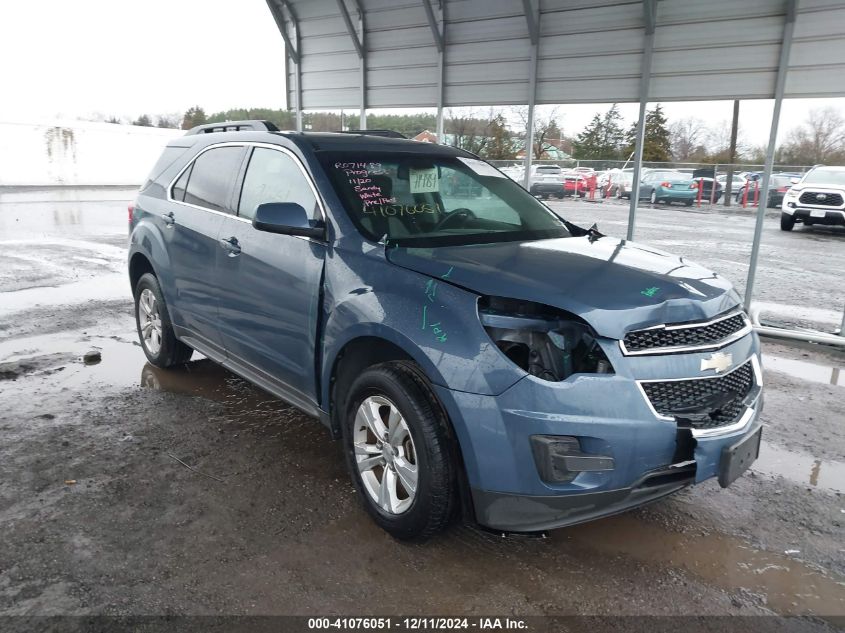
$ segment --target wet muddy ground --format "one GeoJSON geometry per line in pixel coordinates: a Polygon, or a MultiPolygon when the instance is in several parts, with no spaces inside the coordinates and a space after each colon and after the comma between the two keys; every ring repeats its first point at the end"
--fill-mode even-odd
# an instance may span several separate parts
{"type": "MultiPolygon", "coordinates": [[[[503,537],[460,524],[425,546],[399,544],[375,527],[358,505],[338,447],[321,426],[201,357],[167,372],[148,365],[137,343],[124,267],[127,191],[73,192],[62,201],[43,194],[0,195],[0,397],[0,614],[611,614],[730,615],[793,614],[823,616],[800,625],[823,630],[845,609],[845,354],[809,346],[764,345],[766,374],[765,443],[753,469],[725,491],[711,480],[656,504],[620,516],[549,533],[547,538],[503,537]],[[87,365],[81,358],[89,350],[100,350],[101,362],[87,365]]],[[[751,235],[751,219],[737,215],[692,213],[674,208],[643,212],[641,238],[721,269],[718,262],[744,258],[739,236],[751,235]]],[[[844,268],[845,235],[832,231],[800,231],[781,235],[771,218],[763,237],[802,275],[819,274],[822,280],[812,289],[799,284],[782,295],[761,280],[761,291],[771,303],[821,307],[835,298],[825,266],[844,268]]],[[[605,207],[597,221],[604,232],[617,233],[625,209],[605,207]]],[[[585,212],[585,206],[564,202],[570,216],[585,212]]]]}

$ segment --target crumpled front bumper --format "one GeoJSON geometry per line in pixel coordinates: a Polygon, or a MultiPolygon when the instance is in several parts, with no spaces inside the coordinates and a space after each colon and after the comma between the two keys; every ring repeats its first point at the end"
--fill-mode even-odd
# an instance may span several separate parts
{"type": "MultiPolygon", "coordinates": [[[[496,397],[454,391],[435,385],[435,389],[451,418],[460,443],[477,521],[484,526],[505,531],[535,531],[565,526],[612,514],[647,503],[718,474],[723,449],[756,430],[760,400],[742,421],[724,432],[692,438],[689,429],[680,430],[676,421],[655,415],[638,384],[639,380],[697,375],[702,354],[632,358],[606,347],[616,375],[577,375],[557,384],[528,376],[496,397]],[[529,439],[535,435],[578,437],[583,453],[613,457],[613,470],[583,472],[567,483],[548,483],[540,478],[529,439]],[[685,439],[691,440],[682,451],[685,439]]],[[[722,349],[745,361],[760,354],[756,335],[749,335],[722,349]]]]}

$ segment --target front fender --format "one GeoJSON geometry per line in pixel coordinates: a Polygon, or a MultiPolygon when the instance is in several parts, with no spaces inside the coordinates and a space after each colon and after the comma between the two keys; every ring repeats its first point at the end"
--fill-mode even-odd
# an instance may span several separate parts
{"type": "Polygon", "coordinates": [[[478,318],[476,294],[450,284],[447,280],[434,278],[390,264],[380,253],[334,256],[326,270],[326,310],[321,368],[322,402],[327,402],[332,369],[339,353],[348,342],[361,337],[379,337],[397,345],[419,364],[432,383],[455,390],[486,395],[498,395],[524,377],[525,372],[508,362],[491,341],[478,318]],[[365,285],[364,280],[370,281],[373,285],[365,285]]]}

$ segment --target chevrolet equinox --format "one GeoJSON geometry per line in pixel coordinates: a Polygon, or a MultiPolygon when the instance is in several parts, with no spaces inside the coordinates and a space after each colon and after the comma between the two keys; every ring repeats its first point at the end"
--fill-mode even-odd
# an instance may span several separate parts
{"type": "Polygon", "coordinates": [[[201,125],[168,144],[130,209],[129,271],[140,340],[150,364],[166,368],[188,361],[194,350],[321,421],[342,442],[350,474],[365,509],[380,526],[397,538],[422,540],[443,529],[456,516],[502,532],[542,531],[621,512],[715,476],[726,487],[752,464],[759,451],[762,380],[759,341],[729,281],[685,258],[585,229],[563,219],[491,165],[461,149],[374,134],[280,132],[264,121],[201,125]]]}

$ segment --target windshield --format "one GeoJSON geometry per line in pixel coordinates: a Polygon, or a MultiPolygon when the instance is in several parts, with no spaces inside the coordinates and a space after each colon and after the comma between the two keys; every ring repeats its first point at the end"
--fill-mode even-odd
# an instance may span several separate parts
{"type": "Polygon", "coordinates": [[[845,170],[839,170],[819,168],[811,171],[806,175],[802,183],[803,184],[820,184],[845,185],[845,170]]]}
{"type": "Polygon", "coordinates": [[[319,152],[319,158],[347,212],[360,231],[371,240],[380,241],[384,238],[397,245],[414,246],[438,246],[541,239],[571,236],[564,222],[521,187],[490,165],[480,160],[460,157],[422,155],[417,153],[345,152],[319,152]]]}

